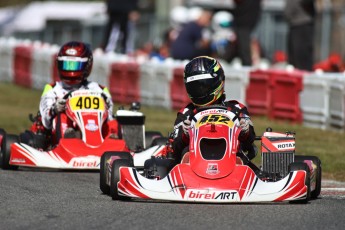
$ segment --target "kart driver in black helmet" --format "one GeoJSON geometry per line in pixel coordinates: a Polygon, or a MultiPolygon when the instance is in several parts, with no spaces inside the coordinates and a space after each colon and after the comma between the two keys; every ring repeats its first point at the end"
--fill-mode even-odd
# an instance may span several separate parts
{"type": "Polygon", "coordinates": [[[237,112],[239,114],[241,130],[239,138],[243,152],[247,153],[249,160],[253,159],[256,155],[256,148],[253,143],[255,138],[254,128],[248,112],[246,106],[235,100],[226,101],[226,97],[224,93],[225,76],[221,64],[214,58],[206,56],[200,56],[193,59],[185,66],[184,73],[184,79],[186,90],[191,101],[187,106],[183,108],[177,113],[177,117],[174,124],[173,138],[172,147],[176,162],[179,163],[186,152],[188,152],[189,142],[189,136],[188,131],[190,127],[191,123],[188,119],[195,108],[212,105],[219,105],[227,107],[229,111],[237,112]]]}

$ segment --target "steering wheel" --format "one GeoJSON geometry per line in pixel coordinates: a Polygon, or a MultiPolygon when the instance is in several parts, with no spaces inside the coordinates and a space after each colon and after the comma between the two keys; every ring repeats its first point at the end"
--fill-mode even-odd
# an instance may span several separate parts
{"type": "Polygon", "coordinates": [[[72,90],[68,92],[68,93],[63,96],[64,101],[65,100],[69,97],[70,97],[73,92],[78,91],[76,89],[74,90],[72,90]]]}
{"type": "MultiPolygon", "coordinates": [[[[73,92],[78,91],[78,89],[75,89],[68,92],[68,93],[63,96],[64,101],[65,100],[69,97],[70,97],[73,92]]],[[[101,95],[105,101],[107,101],[107,97],[108,98],[106,94],[103,92],[102,91],[101,95]]]]}

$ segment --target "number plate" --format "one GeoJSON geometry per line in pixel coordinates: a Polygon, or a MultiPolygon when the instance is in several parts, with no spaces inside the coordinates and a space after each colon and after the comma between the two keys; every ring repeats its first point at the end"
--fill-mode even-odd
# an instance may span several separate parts
{"type": "Polygon", "coordinates": [[[104,110],[105,107],[103,98],[100,96],[74,96],[76,97],[72,97],[69,101],[70,106],[72,111],[85,110],[104,110]]]}
{"type": "Polygon", "coordinates": [[[208,124],[213,123],[211,124],[220,125],[226,125],[230,127],[233,127],[234,123],[228,116],[220,114],[206,114],[208,115],[204,115],[200,120],[199,118],[197,125],[195,126],[199,127],[208,124]]]}

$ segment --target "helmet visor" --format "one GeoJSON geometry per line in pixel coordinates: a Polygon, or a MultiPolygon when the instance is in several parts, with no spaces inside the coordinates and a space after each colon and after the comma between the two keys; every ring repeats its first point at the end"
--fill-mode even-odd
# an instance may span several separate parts
{"type": "Polygon", "coordinates": [[[208,74],[203,74],[191,76],[185,79],[186,83],[186,90],[190,98],[193,102],[195,104],[200,105],[204,105],[214,100],[214,99],[216,95],[215,94],[220,86],[221,86],[222,81],[220,81],[218,77],[213,77],[211,74],[207,73],[208,74]]]}
{"type": "Polygon", "coordinates": [[[66,57],[59,57],[58,60],[58,69],[62,71],[83,71],[86,67],[88,62],[88,58],[84,58],[66,57]]]}

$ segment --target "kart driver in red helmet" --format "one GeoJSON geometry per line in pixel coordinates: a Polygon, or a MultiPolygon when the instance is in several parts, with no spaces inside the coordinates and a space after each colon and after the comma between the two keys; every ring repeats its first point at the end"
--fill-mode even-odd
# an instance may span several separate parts
{"type": "Polygon", "coordinates": [[[241,145],[241,149],[246,153],[249,160],[253,159],[257,153],[255,145],[253,144],[255,137],[254,127],[247,110],[246,106],[235,100],[230,100],[226,101],[226,97],[224,93],[225,76],[221,64],[214,58],[206,56],[200,56],[193,59],[185,66],[184,73],[184,79],[186,90],[191,101],[188,105],[180,110],[177,115],[174,126],[172,147],[176,162],[179,163],[186,152],[188,152],[189,142],[189,136],[188,131],[190,128],[191,123],[188,119],[195,108],[212,105],[219,105],[227,107],[229,111],[239,112],[240,124],[242,130],[239,138],[241,145]]]}
{"type": "MultiPolygon", "coordinates": [[[[60,130],[56,129],[56,132],[62,132],[56,135],[62,136],[68,134],[73,134],[74,131],[73,126],[67,117],[67,115],[63,113],[66,107],[66,100],[62,98],[72,90],[84,89],[88,89],[93,91],[102,92],[106,95],[106,101],[108,108],[108,121],[112,121],[116,122],[113,117],[113,103],[109,91],[106,87],[102,86],[95,82],[89,81],[87,79],[91,71],[93,63],[93,55],[89,45],[82,42],[72,41],[63,45],[60,49],[56,58],[58,72],[60,80],[52,84],[48,84],[46,85],[42,94],[39,109],[42,118],[42,122],[45,129],[50,130],[54,127],[56,128],[55,118],[59,115],[61,121],[65,124],[60,126],[60,130]]],[[[116,123],[113,127],[117,127],[116,123]]]]}

